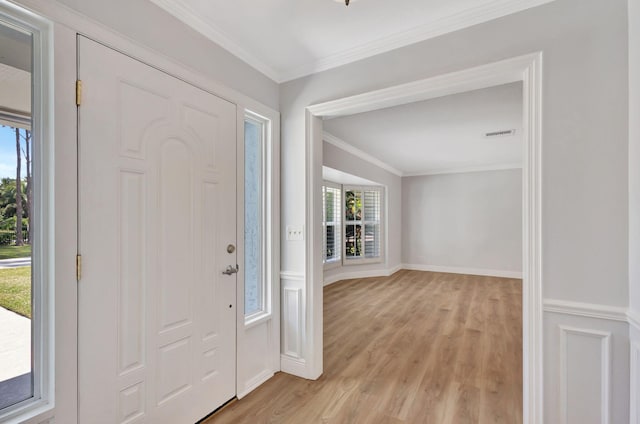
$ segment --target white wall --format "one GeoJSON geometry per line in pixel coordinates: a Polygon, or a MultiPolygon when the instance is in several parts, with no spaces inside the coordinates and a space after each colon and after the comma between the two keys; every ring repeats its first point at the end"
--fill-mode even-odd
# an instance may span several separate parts
{"type": "MultiPolygon", "coordinates": [[[[551,3],[284,84],[281,89],[283,167],[282,171],[283,225],[305,224],[305,128],[306,118],[304,108],[310,105],[538,51],[543,51],[542,208],[542,276],[544,297],[561,301],[557,320],[545,320],[545,372],[560,360],[554,353],[560,338],[559,323],[582,313],[580,308],[570,308],[568,302],[577,302],[588,309],[627,307],[629,294],[628,275],[628,100],[628,66],[627,0],[558,0],[551,3]]],[[[613,375],[612,385],[616,387],[616,396],[612,401],[612,423],[628,422],[628,350],[623,354],[616,350],[614,357],[623,362],[616,364],[627,368],[627,372],[613,375]]],[[[282,250],[282,267],[304,280],[305,252],[299,243],[284,242],[282,250]]],[[[558,422],[560,411],[551,407],[558,395],[558,375],[545,380],[545,422],[558,422]]],[[[581,375],[572,371],[568,388],[580,381],[581,375]]],[[[618,323],[604,318],[601,324],[606,327],[611,322],[611,332],[618,323]]],[[[584,318],[578,325],[589,328],[592,322],[584,318]]],[[[613,343],[616,349],[625,343],[613,343]]],[[[587,413],[593,406],[586,403],[587,413]]]]}
{"type": "Polygon", "coordinates": [[[522,169],[505,170],[421,176],[402,178],[402,262],[416,269],[423,267],[444,267],[463,270],[482,270],[497,276],[522,273],[522,169]]]}
{"type": "Polygon", "coordinates": [[[145,0],[56,0],[135,41],[183,64],[191,69],[252,98],[278,111],[278,85],[267,77],[149,1],[145,0]]]}
{"type": "Polygon", "coordinates": [[[382,263],[372,264],[340,266],[325,270],[324,275],[325,283],[338,281],[340,279],[387,275],[399,269],[401,262],[401,248],[402,244],[401,217],[402,204],[401,197],[401,178],[352,154],[324,141],[323,146],[323,155],[324,165],[375,182],[386,187],[385,198],[387,206],[387,213],[385,217],[386,229],[385,259],[382,263]]]}

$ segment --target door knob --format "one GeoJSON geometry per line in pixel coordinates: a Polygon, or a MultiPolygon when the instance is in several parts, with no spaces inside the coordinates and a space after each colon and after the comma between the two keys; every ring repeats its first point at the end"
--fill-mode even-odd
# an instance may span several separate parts
{"type": "Polygon", "coordinates": [[[228,265],[225,271],[221,272],[226,275],[231,275],[236,273],[239,271],[239,267],[236,263],[236,265],[234,268],[232,265],[228,265]]]}

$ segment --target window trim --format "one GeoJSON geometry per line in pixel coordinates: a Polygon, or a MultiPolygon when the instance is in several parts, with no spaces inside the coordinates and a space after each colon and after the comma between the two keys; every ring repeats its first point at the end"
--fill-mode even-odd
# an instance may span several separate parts
{"type": "MultiPolygon", "coordinates": [[[[386,230],[386,204],[385,187],[377,185],[342,185],[342,199],[343,205],[346,198],[345,193],[350,190],[365,191],[378,191],[380,194],[380,218],[379,222],[380,228],[380,255],[376,257],[347,258],[346,251],[346,229],[347,225],[346,214],[346,208],[342,207],[342,265],[345,266],[383,263],[386,259],[386,248],[385,250],[386,230]]],[[[366,220],[361,220],[363,228],[366,220]]],[[[364,203],[364,195],[363,200],[364,203]]]]}
{"type": "MultiPolygon", "coordinates": [[[[322,223],[323,227],[323,247],[322,251],[323,269],[328,270],[338,268],[342,266],[344,249],[342,245],[344,240],[341,236],[340,243],[340,257],[330,261],[326,261],[326,231],[325,227],[324,214],[322,223]]],[[[324,195],[324,187],[330,187],[339,190],[341,195],[340,199],[340,203],[342,203],[344,195],[343,186],[337,183],[325,180],[323,182],[323,197],[324,195]]],[[[339,227],[340,234],[342,235],[344,231],[343,228],[343,212],[341,208],[336,212],[340,218],[339,227]]],[[[323,206],[324,204],[324,197],[323,199],[323,206]]]]}
{"type": "MultiPolygon", "coordinates": [[[[274,176],[273,165],[273,154],[272,123],[270,119],[245,108],[243,122],[250,121],[262,125],[262,141],[261,200],[262,207],[261,214],[261,258],[260,263],[261,273],[261,309],[250,314],[243,313],[245,330],[271,319],[273,315],[272,305],[273,271],[273,253],[271,247],[273,243],[273,225],[269,224],[273,222],[273,180],[274,176]]],[[[242,254],[246,255],[246,251],[243,239],[242,244],[242,254]]],[[[244,205],[244,188],[242,192],[244,205]]],[[[244,209],[243,207],[242,219],[244,219],[244,209]]],[[[244,187],[244,179],[241,183],[244,187]]],[[[243,309],[244,307],[244,295],[243,297],[243,309]]],[[[242,162],[244,167],[244,156],[242,162]]],[[[246,278],[244,271],[242,275],[246,278]]]]}
{"type": "Polygon", "coordinates": [[[32,180],[33,186],[33,202],[38,207],[33,208],[31,219],[33,224],[32,243],[32,354],[33,397],[0,410],[0,421],[15,419],[26,420],[54,409],[55,354],[55,318],[54,314],[55,284],[55,267],[54,176],[54,168],[53,101],[52,88],[53,63],[52,58],[53,27],[51,22],[16,5],[3,2],[0,5],[0,22],[32,34],[32,100],[31,121],[33,144],[32,180]]]}

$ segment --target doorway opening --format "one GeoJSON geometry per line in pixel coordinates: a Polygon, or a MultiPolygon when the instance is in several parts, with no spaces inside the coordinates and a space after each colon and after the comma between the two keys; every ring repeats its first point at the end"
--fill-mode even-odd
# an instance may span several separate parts
{"type": "Polygon", "coordinates": [[[541,249],[540,236],[540,188],[541,170],[540,166],[541,126],[541,53],[516,58],[398,86],[307,107],[307,192],[307,224],[310,229],[307,239],[307,305],[310,323],[307,327],[309,375],[320,375],[323,370],[322,356],[323,352],[322,327],[323,318],[322,209],[322,171],[324,119],[362,113],[444,96],[510,83],[522,82],[523,94],[522,203],[522,251],[523,365],[523,422],[536,422],[541,419],[542,363],[541,277],[540,272],[541,249]]]}

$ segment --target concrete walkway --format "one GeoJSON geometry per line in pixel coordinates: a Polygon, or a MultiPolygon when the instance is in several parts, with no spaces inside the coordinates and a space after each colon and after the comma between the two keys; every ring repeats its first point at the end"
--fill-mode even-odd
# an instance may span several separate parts
{"type": "Polygon", "coordinates": [[[6,259],[0,260],[0,269],[3,268],[11,268],[29,266],[31,265],[31,257],[23,257],[25,258],[20,258],[6,259]]]}
{"type": "Polygon", "coordinates": [[[15,313],[4,308],[0,307],[0,382],[14,378],[31,372],[31,320],[15,313]]]}

